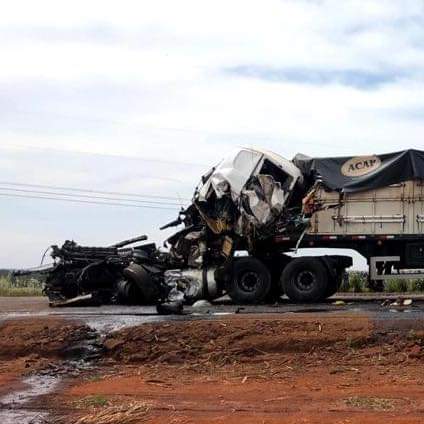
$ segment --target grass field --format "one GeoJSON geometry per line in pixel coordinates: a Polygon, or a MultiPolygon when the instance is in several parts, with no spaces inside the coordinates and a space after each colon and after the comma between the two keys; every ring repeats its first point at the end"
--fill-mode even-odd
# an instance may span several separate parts
{"type": "MultiPolygon", "coordinates": [[[[385,283],[385,292],[395,293],[414,292],[418,293],[420,292],[424,292],[424,279],[411,280],[403,278],[395,278],[397,279],[390,280],[385,283]]],[[[367,286],[367,281],[368,275],[364,272],[359,272],[353,271],[349,273],[349,279],[347,283],[343,284],[339,291],[344,292],[353,292],[358,293],[369,292],[370,290],[367,286]]]]}
{"type": "Polygon", "coordinates": [[[42,284],[37,280],[33,279],[29,279],[13,281],[10,277],[2,276],[0,279],[0,296],[42,296],[42,284]]]}

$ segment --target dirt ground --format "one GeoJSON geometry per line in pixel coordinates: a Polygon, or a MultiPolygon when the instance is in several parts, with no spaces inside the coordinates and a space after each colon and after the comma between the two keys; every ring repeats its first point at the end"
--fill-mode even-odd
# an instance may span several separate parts
{"type": "MultiPolygon", "coordinates": [[[[416,322],[403,326],[403,330],[394,330],[391,322],[376,323],[367,316],[299,314],[295,316],[280,315],[232,316],[218,319],[147,324],[110,333],[102,340],[103,352],[94,369],[83,372],[77,377],[65,378],[53,394],[35,399],[32,406],[48,406],[52,423],[104,424],[167,423],[181,424],[198,423],[400,423],[424,423],[424,323],[416,322]]],[[[76,342],[87,335],[87,327],[66,321],[33,319],[29,322],[22,320],[3,323],[0,328],[0,373],[1,391],[10,390],[19,382],[19,375],[45,367],[46,363],[64,360],[76,342]],[[13,356],[13,368],[7,366],[13,356]]]]}
{"type": "Polygon", "coordinates": [[[67,357],[72,356],[73,346],[80,340],[91,336],[93,332],[87,326],[59,319],[50,318],[36,319],[17,319],[0,322],[0,396],[8,393],[12,390],[21,387],[20,383],[23,377],[30,375],[37,371],[55,367],[57,363],[64,361],[67,357]]]}

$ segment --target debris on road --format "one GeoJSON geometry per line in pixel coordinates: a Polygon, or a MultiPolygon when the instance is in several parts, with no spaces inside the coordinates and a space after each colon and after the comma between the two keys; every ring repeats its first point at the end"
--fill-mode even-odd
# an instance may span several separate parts
{"type": "Polygon", "coordinates": [[[92,292],[88,294],[74,297],[69,299],[54,301],[53,300],[49,302],[49,306],[54,307],[58,307],[73,306],[77,307],[82,306],[100,306],[100,304],[94,297],[92,292]]]}
{"type": "Polygon", "coordinates": [[[192,308],[196,309],[201,308],[205,308],[212,307],[212,304],[209,302],[205,300],[199,300],[194,303],[193,302],[192,308]]]}
{"type": "MultiPolygon", "coordinates": [[[[389,301],[388,305],[398,307],[407,306],[411,306],[414,300],[410,299],[399,298],[393,302],[389,301]]],[[[383,303],[385,303],[384,301],[383,303]]],[[[387,303],[386,304],[387,306],[387,303]]]]}

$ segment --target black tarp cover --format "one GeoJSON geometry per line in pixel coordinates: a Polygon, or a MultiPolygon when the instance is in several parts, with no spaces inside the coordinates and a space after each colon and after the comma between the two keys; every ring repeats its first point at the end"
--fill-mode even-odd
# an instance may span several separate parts
{"type": "Polygon", "coordinates": [[[410,180],[419,179],[424,179],[424,151],[410,149],[402,151],[378,155],[355,157],[312,158],[298,153],[292,161],[301,171],[307,179],[312,179],[321,178],[326,186],[333,190],[348,192],[355,192],[368,190],[386,186],[410,180]],[[355,176],[355,172],[357,173],[368,172],[363,175],[355,176]]]}

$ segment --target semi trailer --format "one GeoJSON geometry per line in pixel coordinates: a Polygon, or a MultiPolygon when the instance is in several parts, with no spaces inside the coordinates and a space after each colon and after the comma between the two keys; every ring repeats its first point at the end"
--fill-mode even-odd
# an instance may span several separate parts
{"type": "MultiPolygon", "coordinates": [[[[374,189],[350,193],[343,193],[325,190],[322,186],[316,193],[315,201],[320,204],[320,209],[311,215],[308,231],[302,239],[301,246],[312,248],[316,247],[332,249],[353,249],[366,258],[368,264],[369,286],[378,292],[384,288],[384,282],[401,277],[412,279],[424,278],[424,180],[409,180],[374,189]]],[[[296,236],[276,235],[274,241],[282,251],[290,250],[298,240],[296,236]]]]}

